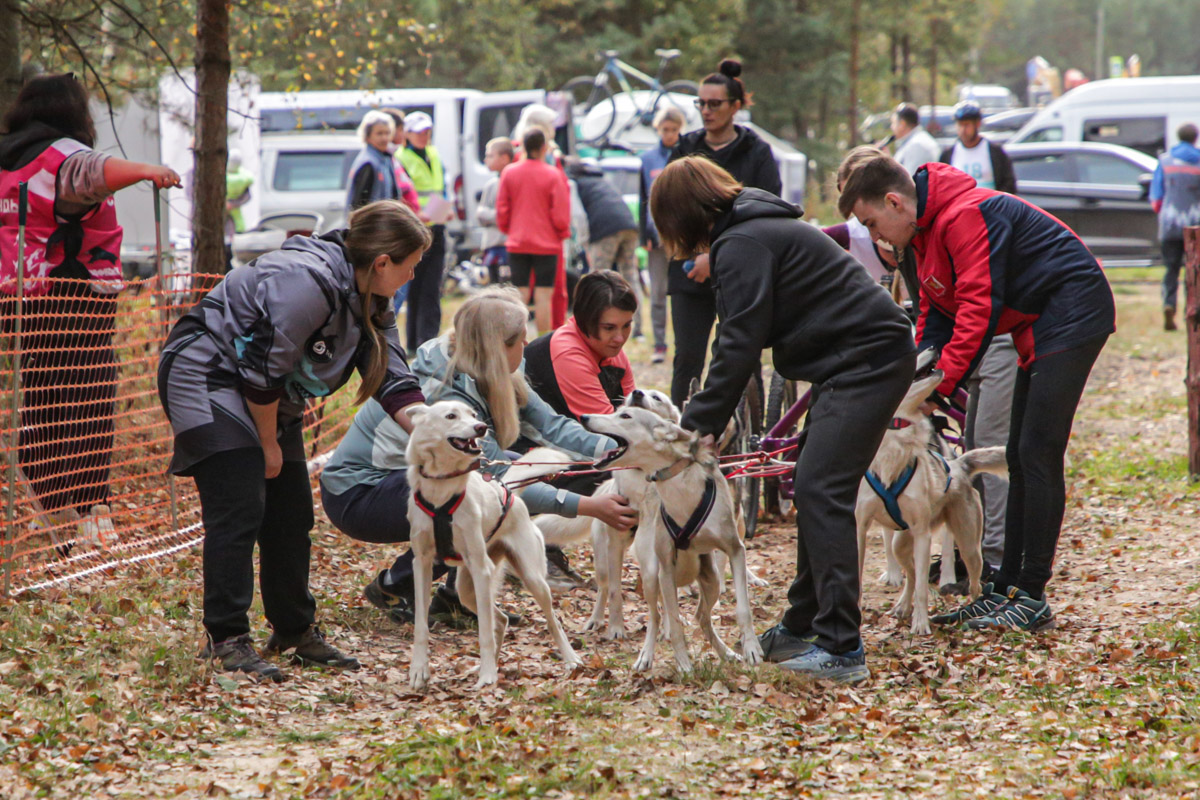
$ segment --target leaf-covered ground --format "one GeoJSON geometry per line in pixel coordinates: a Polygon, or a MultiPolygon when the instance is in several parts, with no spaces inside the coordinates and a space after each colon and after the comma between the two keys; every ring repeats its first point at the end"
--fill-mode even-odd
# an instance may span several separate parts
{"type": "MultiPolygon", "coordinates": [[[[664,645],[652,675],[630,672],[644,617],[631,569],[626,570],[629,639],[614,643],[573,635],[587,667],[570,676],[554,658],[541,620],[523,591],[507,589],[504,601],[529,619],[504,643],[500,686],[478,695],[472,689],[478,654],[475,634],[435,628],[431,692],[417,697],[406,687],[411,630],[390,623],[360,598],[361,587],[390,556],[386,548],[355,544],[323,527],[314,535],[313,585],[323,623],[334,640],[365,663],[357,674],[293,668],[287,684],[264,687],[214,672],[193,658],[199,647],[199,554],[0,605],[0,797],[331,797],[338,798],[613,797],[1194,797],[1200,794],[1200,619],[1196,495],[1186,483],[1185,338],[1160,331],[1154,286],[1118,285],[1121,330],[1103,355],[1084,400],[1070,454],[1068,511],[1050,597],[1061,624],[1042,636],[947,633],[915,638],[886,614],[895,593],[873,581],[883,557],[877,540],[869,557],[864,618],[872,680],[852,690],[802,681],[768,666],[750,670],[718,663],[705,651],[692,677],[676,676],[664,645]]],[[[787,523],[774,523],[749,544],[751,564],[772,586],[752,592],[758,628],[765,629],[780,615],[794,562],[793,535],[787,523]]],[[[557,600],[564,621],[577,632],[591,609],[592,593],[578,590],[557,600]]],[[[732,605],[720,605],[718,629],[733,642],[732,605]]],[[[643,382],[662,384],[666,370],[646,366],[643,382]]],[[[264,641],[266,627],[256,606],[256,635],[264,641]]],[[[693,628],[688,629],[694,655],[701,649],[693,628]]]]}

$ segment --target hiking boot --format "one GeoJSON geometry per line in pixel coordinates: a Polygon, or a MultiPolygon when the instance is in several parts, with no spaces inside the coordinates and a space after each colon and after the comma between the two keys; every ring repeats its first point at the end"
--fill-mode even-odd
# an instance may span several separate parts
{"type": "Polygon", "coordinates": [[[572,569],[564,552],[561,548],[551,546],[546,548],[547,572],[547,581],[552,590],[562,592],[578,588],[588,588],[589,582],[578,573],[572,569]]]}
{"type": "Polygon", "coordinates": [[[983,585],[980,596],[971,602],[953,611],[933,616],[930,620],[935,625],[956,626],[986,616],[1007,603],[1009,598],[995,591],[995,585],[989,582],[983,585]]]}
{"type": "Polygon", "coordinates": [[[203,660],[219,661],[222,670],[228,672],[245,672],[257,678],[278,683],[285,679],[284,673],[275,665],[262,658],[254,648],[249,634],[243,634],[214,644],[210,638],[198,657],[203,660]]]}
{"type": "Polygon", "coordinates": [[[815,646],[816,635],[809,633],[802,635],[797,635],[780,623],[764,632],[758,639],[766,662],[779,663],[798,657],[806,653],[815,646]]]}
{"type": "Polygon", "coordinates": [[[967,626],[973,630],[1006,629],[1034,632],[1054,626],[1057,622],[1046,599],[1038,600],[1017,587],[1010,587],[1008,602],[987,615],[968,621],[967,626]]]}
{"type": "Polygon", "coordinates": [[[274,631],[266,643],[265,651],[269,653],[275,652],[282,653],[288,650],[293,650],[291,657],[293,661],[309,665],[326,666],[342,669],[353,670],[359,669],[360,665],[357,659],[343,654],[329,643],[317,624],[312,624],[300,634],[282,635],[274,631]]]}
{"type": "Polygon", "coordinates": [[[842,654],[833,654],[813,643],[806,653],[778,664],[782,669],[819,679],[829,679],[846,684],[858,683],[870,677],[870,673],[866,663],[864,646],[860,643],[858,649],[842,654]]]}
{"type": "Polygon", "coordinates": [[[1176,308],[1168,306],[1163,309],[1164,324],[1163,329],[1166,331],[1174,331],[1178,329],[1175,321],[1176,308]]]}
{"type": "Polygon", "coordinates": [[[659,364],[664,363],[666,359],[667,349],[666,347],[656,346],[652,358],[652,364],[659,364]]]}
{"type": "MultiPolygon", "coordinates": [[[[450,591],[443,586],[439,586],[431,601],[429,609],[429,618],[431,622],[437,621],[459,630],[469,630],[477,627],[477,616],[461,602],[457,594],[450,591]]],[[[507,618],[509,626],[518,626],[524,621],[520,615],[501,610],[507,618]]]]}
{"type": "Polygon", "coordinates": [[[364,588],[363,595],[371,604],[386,612],[391,619],[399,624],[412,624],[414,620],[413,599],[402,594],[396,594],[385,587],[383,581],[388,571],[381,571],[377,578],[364,588]]]}

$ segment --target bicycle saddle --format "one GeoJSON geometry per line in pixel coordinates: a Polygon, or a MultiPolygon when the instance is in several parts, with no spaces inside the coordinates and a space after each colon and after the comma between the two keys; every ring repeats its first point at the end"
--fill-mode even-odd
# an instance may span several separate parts
{"type": "Polygon", "coordinates": [[[620,51],[616,50],[604,50],[600,52],[602,56],[607,59],[614,59],[618,57],[620,51]]]}
{"type": "Polygon", "coordinates": [[[678,57],[681,55],[681,51],[677,49],[656,49],[654,54],[661,58],[668,59],[673,59],[678,57]]]}

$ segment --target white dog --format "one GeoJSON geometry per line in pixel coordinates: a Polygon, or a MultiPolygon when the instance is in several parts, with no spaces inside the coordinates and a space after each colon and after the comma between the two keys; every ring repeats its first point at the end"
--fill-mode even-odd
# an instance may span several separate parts
{"type": "MultiPolygon", "coordinates": [[[[633,541],[634,530],[621,530],[611,527],[600,520],[585,517],[567,518],[551,515],[542,515],[534,519],[549,544],[563,545],[581,540],[590,532],[592,542],[597,595],[593,610],[584,630],[599,630],[607,617],[606,639],[623,639],[626,633],[623,615],[623,596],[621,578],[624,557],[633,541]]],[[[623,469],[612,472],[614,476],[599,486],[593,496],[617,494],[626,498],[642,519],[647,519],[645,499],[648,486],[645,473],[638,469],[623,469]]],[[[679,423],[680,413],[667,396],[659,391],[637,389],[630,393],[621,408],[643,408],[672,423],[679,423]]],[[[620,452],[615,449],[595,464],[596,468],[605,468],[620,452]]]]}
{"type": "Polygon", "coordinates": [[[495,604],[495,592],[503,578],[505,563],[511,566],[544,613],[554,642],[568,668],[582,663],[570,645],[556,617],[546,579],[545,543],[522,501],[497,481],[487,481],[477,472],[481,454],[477,439],[489,430],[465,403],[445,400],[429,406],[416,406],[408,412],[414,424],[406,452],[411,493],[408,512],[415,563],[414,647],[410,668],[410,684],[414,690],[423,690],[429,681],[428,615],[434,557],[461,566],[457,574],[457,591],[464,605],[478,615],[481,663],[476,689],[497,682],[497,650],[508,621],[495,604]]]}
{"type": "Polygon", "coordinates": [[[700,601],[696,617],[711,646],[724,659],[738,658],[720,639],[713,627],[711,613],[720,593],[721,579],[713,564],[714,551],[724,552],[732,568],[738,626],[741,633],[743,658],[748,665],[760,663],[764,654],[752,626],[745,549],[735,521],[735,505],[727,483],[710,449],[701,444],[698,436],[644,408],[624,407],[609,415],[586,415],[580,420],[587,429],[613,438],[619,446],[604,458],[605,466],[634,466],[647,473],[652,485],[634,543],[649,611],[645,642],[633,669],[648,670],[652,665],[660,620],[657,600],[661,601],[669,622],[667,631],[680,672],[691,670],[677,598],[677,587],[699,582],[700,601]]]}
{"type": "MultiPolygon", "coordinates": [[[[972,476],[984,472],[1006,476],[1005,447],[976,448],[956,458],[948,458],[935,442],[933,426],[920,407],[943,379],[941,371],[936,371],[914,383],[898,408],[857,495],[856,513],[861,581],[865,557],[867,533],[872,523],[878,523],[884,530],[885,541],[894,536],[891,547],[905,575],[904,590],[890,614],[902,618],[912,615],[911,633],[929,635],[929,570],[933,532],[942,525],[957,544],[968,571],[970,597],[979,595],[982,566],[981,544],[983,516],[980,498],[971,483],[972,476]]],[[[943,563],[953,563],[953,548],[943,547],[943,563]]]]}

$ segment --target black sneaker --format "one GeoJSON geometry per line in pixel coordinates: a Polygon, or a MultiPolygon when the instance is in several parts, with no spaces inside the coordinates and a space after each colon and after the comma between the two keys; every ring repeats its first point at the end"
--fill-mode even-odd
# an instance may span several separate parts
{"type": "MultiPolygon", "coordinates": [[[[457,594],[450,591],[443,586],[439,586],[431,600],[429,611],[430,622],[437,621],[459,630],[469,630],[477,627],[477,616],[462,603],[457,594]]],[[[517,614],[501,610],[507,618],[509,626],[518,626],[523,622],[523,618],[517,614]]]]}
{"type": "Polygon", "coordinates": [[[978,618],[984,617],[1006,604],[1009,598],[996,592],[994,583],[989,582],[983,585],[980,596],[971,602],[953,611],[933,616],[930,621],[934,624],[948,626],[957,626],[978,618]]]}
{"type": "Polygon", "coordinates": [[[269,653],[275,652],[282,653],[288,650],[293,650],[291,657],[293,661],[311,665],[327,666],[341,669],[356,670],[361,666],[356,658],[344,655],[327,641],[323,633],[316,624],[312,624],[303,633],[287,636],[273,632],[266,644],[265,651],[269,653]]]}
{"type": "Polygon", "coordinates": [[[870,677],[869,669],[866,665],[865,650],[861,643],[856,650],[841,654],[833,654],[814,644],[804,654],[779,664],[780,668],[815,678],[830,679],[842,683],[857,683],[870,677]]]}
{"type": "Polygon", "coordinates": [[[1034,632],[1054,626],[1057,622],[1046,599],[1036,600],[1026,592],[1011,586],[1007,602],[989,614],[968,621],[967,626],[973,630],[996,629],[1007,629],[1034,632]]]}
{"type": "Polygon", "coordinates": [[[815,645],[816,635],[812,634],[797,635],[780,623],[764,632],[758,639],[764,655],[764,660],[768,662],[779,663],[798,657],[808,652],[815,645]]]}
{"type": "Polygon", "coordinates": [[[384,588],[383,579],[387,571],[382,571],[377,578],[365,587],[363,593],[364,597],[373,605],[387,613],[391,619],[399,624],[412,624],[414,618],[413,603],[412,599],[404,595],[394,593],[384,588]]]}
{"type": "Polygon", "coordinates": [[[561,548],[551,546],[546,548],[547,572],[547,581],[553,591],[569,591],[576,588],[588,588],[589,582],[578,573],[572,569],[564,552],[561,548]]]}
{"type": "Polygon", "coordinates": [[[272,681],[277,683],[285,680],[285,675],[280,668],[264,659],[254,648],[249,633],[214,643],[209,639],[198,658],[220,662],[221,670],[229,672],[245,672],[259,679],[272,681]]]}

